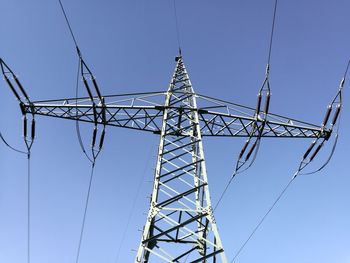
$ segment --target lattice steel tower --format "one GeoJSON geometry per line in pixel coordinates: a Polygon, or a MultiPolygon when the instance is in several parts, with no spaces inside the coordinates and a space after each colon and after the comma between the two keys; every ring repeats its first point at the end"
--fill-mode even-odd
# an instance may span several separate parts
{"type": "Polygon", "coordinates": [[[333,120],[329,125],[328,121],[332,107],[328,108],[324,124],[320,126],[269,113],[270,94],[268,79],[268,72],[258,95],[257,108],[252,108],[212,98],[195,93],[180,54],[176,59],[176,68],[167,91],[102,96],[92,73],[80,55],[80,74],[89,97],[39,101],[31,101],[13,71],[0,59],[2,73],[11,90],[17,98],[23,116],[25,131],[27,131],[27,116],[32,119],[32,138],[34,130],[34,116],[39,115],[92,123],[94,127],[92,135],[92,154],[99,152],[103,144],[106,126],[125,128],[149,132],[160,135],[160,140],[149,212],[135,260],[135,263],[182,262],[219,262],[226,263],[227,261],[214,216],[210,196],[202,141],[202,137],[209,136],[243,137],[248,138],[240,154],[239,159],[243,158],[239,165],[243,165],[256,149],[259,140],[263,137],[286,138],[315,138],[314,142],[305,154],[303,160],[313,159],[325,141],[330,137],[333,126],[339,114],[340,107],[337,107],[333,120]],[[315,147],[317,140],[321,140],[319,146],[315,147]]]}
{"type": "Polygon", "coordinates": [[[151,257],[157,258],[156,262],[180,262],[194,250],[198,251],[195,262],[205,262],[209,257],[214,257],[218,254],[222,262],[227,262],[212,210],[200,127],[195,94],[181,56],[176,58],[177,62],[176,69],[167,92],[164,107],[163,121],[161,129],[157,161],[154,178],[153,190],[146,224],[143,230],[142,239],[137,253],[136,262],[149,262],[151,257]]]}

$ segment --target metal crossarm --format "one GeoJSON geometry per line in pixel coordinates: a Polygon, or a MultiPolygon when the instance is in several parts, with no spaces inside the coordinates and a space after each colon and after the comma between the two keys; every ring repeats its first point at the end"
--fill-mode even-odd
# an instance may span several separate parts
{"type": "Polygon", "coordinates": [[[25,111],[39,115],[80,121],[85,122],[95,123],[94,116],[94,109],[97,113],[97,119],[96,123],[111,126],[142,130],[152,132],[158,132],[160,129],[160,120],[162,117],[162,111],[152,106],[148,107],[126,106],[116,106],[110,105],[102,107],[101,106],[81,105],[57,105],[35,104],[32,107],[25,105],[25,111]],[[102,118],[102,109],[105,109],[105,118],[102,118]]]}
{"type": "MultiPolygon", "coordinates": [[[[228,104],[224,104],[220,107],[216,106],[212,106],[209,108],[220,108],[222,112],[207,110],[209,107],[201,108],[191,108],[184,106],[179,107],[175,105],[170,106],[154,105],[154,102],[143,100],[139,103],[140,97],[135,94],[114,102],[107,103],[104,105],[93,105],[85,98],[78,99],[79,104],[72,100],[68,100],[64,99],[55,101],[45,102],[34,102],[30,104],[24,104],[23,108],[26,113],[81,121],[95,123],[95,112],[97,117],[97,123],[106,125],[146,131],[160,134],[165,109],[170,111],[169,118],[174,120],[168,124],[168,133],[177,136],[191,136],[187,131],[189,127],[183,126],[189,116],[194,112],[198,113],[200,127],[202,136],[248,137],[251,136],[250,131],[253,125],[263,126],[261,137],[308,138],[328,138],[330,135],[330,131],[319,126],[289,118],[272,114],[267,114],[266,119],[258,116],[254,116],[254,110],[250,108],[239,106],[234,108],[228,104]]],[[[182,101],[188,99],[191,93],[185,92],[176,92],[177,99],[182,101]]],[[[164,97],[164,91],[151,96],[164,97]]],[[[120,98],[126,95],[121,96],[115,95],[108,98],[120,98]]]]}
{"type": "Polygon", "coordinates": [[[201,122],[201,128],[202,136],[215,136],[238,137],[242,137],[257,136],[257,134],[250,135],[249,132],[252,126],[256,124],[259,126],[264,125],[261,133],[261,137],[282,137],[305,138],[328,138],[330,134],[329,131],[315,125],[310,124],[286,118],[287,117],[275,117],[277,115],[267,114],[267,120],[263,120],[258,117],[247,117],[229,114],[207,111],[199,110],[199,119],[201,122]]]}

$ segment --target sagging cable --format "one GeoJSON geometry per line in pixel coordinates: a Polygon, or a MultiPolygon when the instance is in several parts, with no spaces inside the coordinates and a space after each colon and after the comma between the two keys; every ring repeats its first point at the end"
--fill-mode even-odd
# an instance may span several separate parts
{"type": "Polygon", "coordinates": [[[105,136],[106,117],[106,113],[104,99],[102,96],[95,77],[83,59],[80,52],[78,53],[80,62],[80,71],[83,82],[90,99],[92,106],[94,121],[94,127],[92,137],[91,149],[92,157],[93,161],[95,161],[101,151],[103,144],[105,136]],[[94,88],[97,94],[98,104],[100,107],[97,108],[95,101],[96,97],[93,96],[92,90],[90,87],[89,81],[91,81],[94,88]],[[98,123],[103,125],[102,131],[100,135],[98,147],[96,147],[96,143],[98,132],[98,123]],[[97,110],[100,109],[100,111],[97,110]]]}
{"type": "MultiPolygon", "coordinates": [[[[80,76],[81,77],[90,100],[92,104],[92,109],[94,122],[94,126],[93,130],[91,147],[91,158],[87,153],[81,138],[80,129],[78,120],[78,116],[76,116],[76,129],[80,145],[83,152],[91,163],[94,163],[101,151],[104,141],[105,135],[106,117],[105,100],[102,96],[95,78],[90,70],[84,61],[80,52],[79,48],[77,47],[78,54],[79,58],[79,66],[77,76],[76,91],[76,99],[78,96],[79,80],[80,76]],[[103,125],[103,127],[100,135],[98,147],[96,147],[96,143],[98,134],[98,127],[99,123],[103,125]],[[93,94],[89,81],[91,81],[94,88],[97,94],[97,99],[93,94]],[[98,108],[97,106],[95,100],[98,99],[98,108]]],[[[77,98],[76,101],[76,107],[78,107],[78,103],[77,98]]],[[[75,112],[78,114],[78,111],[75,112]]]]}
{"type": "Polygon", "coordinates": [[[9,144],[2,134],[0,132],[0,137],[1,139],[7,147],[17,152],[24,154],[28,154],[33,143],[35,136],[35,129],[34,110],[31,106],[32,104],[27,93],[26,92],[21,83],[16,75],[11,69],[4,61],[4,60],[0,58],[0,63],[2,74],[11,91],[14,95],[19,103],[19,106],[22,114],[23,124],[23,136],[27,150],[27,152],[17,149],[9,144]],[[27,112],[28,110],[32,112],[32,116],[30,134],[28,139],[27,133],[28,135],[27,112]]]}
{"type": "Polygon", "coordinates": [[[92,154],[91,158],[87,153],[81,137],[80,128],[78,120],[78,110],[76,109],[76,130],[77,135],[80,146],[83,152],[86,156],[89,161],[94,164],[96,159],[100,152],[102,147],[105,134],[105,124],[103,120],[105,115],[104,99],[102,96],[94,75],[84,60],[81,52],[76,38],[74,34],[68,18],[61,0],[58,0],[67,25],[73,40],[79,60],[79,64],[78,69],[76,87],[76,108],[78,107],[78,98],[79,78],[80,74],[86,90],[91,101],[94,119],[94,126],[92,142],[91,148],[92,154]],[[99,146],[96,151],[95,147],[97,132],[97,126],[99,123],[103,123],[103,129],[101,134],[99,146]],[[97,95],[99,101],[98,103],[102,106],[101,112],[97,112],[95,98],[92,91],[89,81],[91,81],[94,89],[97,95]]]}
{"type": "Polygon", "coordinates": [[[345,72],[340,82],[337,93],[329,105],[327,106],[326,111],[321,127],[321,134],[324,137],[319,137],[314,140],[304,154],[296,172],[294,174],[294,178],[300,175],[309,175],[314,174],[324,169],[328,164],[332,158],[336,148],[338,141],[339,136],[340,118],[342,110],[343,103],[342,99],[345,82],[350,63],[350,59],[347,64],[345,72]],[[328,140],[329,140],[334,130],[335,130],[335,134],[333,144],[330,152],[328,156],[322,165],[318,168],[310,172],[301,173],[303,170],[310,165],[328,140]]]}
{"type": "Polygon", "coordinates": [[[268,63],[266,67],[265,77],[263,82],[259,90],[257,98],[257,105],[254,116],[255,120],[252,122],[251,127],[248,138],[244,144],[239,154],[236,164],[235,169],[225,187],[214,208],[214,212],[222,200],[229,187],[236,175],[240,174],[248,170],[254,163],[258,154],[263,133],[267,120],[269,110],[271,94],[271,90],[269,80],[269,71],[270,67],[268,63]],[[262,103],[264,105],[262,111],[261,108],[262,103]]]}
{"type": "Polygon", "coordinates": [[[256,158],[257,153],[259,149],[260,142],[266,123],[269,110],[270,103],[271,91],[269,80],[269,65],[267,65],[265,75],[264,81],[259,90],[257,98],[257,105],[254,116],[255,118],[254,122],[252,123],[248,138],[243,146],[241,150],[236,164],[236,169],[232,176],[234,176],[250,168],[254,162],[256,158]],[[261,109],[261,105],[264,104],[262,111],[261,109]],[[248,151],[247,150],[249,145],[251,145],[248,151]],[[251,159],[250,159],[252,155],[255,156],[251,159]],[[245,165],[247,166],[242,169],[245,165]]]}
{"type": "Polygon", "coordinates": [[[29,97],[17,77],[14,73],[4,61],[4,60],[0,58],[0,63],[3,76],[8,85],[15,96],[19,102],[24,102],[21,96],[21,95],[24,97],[25,101],[29,103],[30,101],[29,97]],[[12,82],[11,79],[15,82],[18,89],[17,91],[15,87],[15,86],[12,82]]]}
{"type": "Polygon", "coordinates": [[[76,99],[75,103],[76,109],[76,131],[79,143],[81,148],[83,152],[87,158],[91,163],[91,170],[88,189],[86,198],[84,211],[80,234],[76,258],[75,262],[78,263],[80,255],[81,247],[83,238],[88,207],[90,198],[90,194],[92,186],[93,177],[96,160],[101,151],[104,141],[105,135],[105,131],[106,119],[104,99],[101,95],[100,91],[95,78],[83,59],[82,55],[65,11],[61,0],[59,0],[59,3],[75,45],[79,60],[77,73],[76,86],[76,99]],[[90,158],[86,151],[82,140],[80,131],[78,111],[78,95],[79,83],[80,75],[88,93],[92,106],[94,121],[94,127],[92,136],[92,140],[91,147],[92,155],[90,158]],[[96,107],[95,98],[93,94],[89,84],[90,79],[94,88],[97,94],[101,110],[102,111],[98,112],[96,107]],[[98,133],[98,125],[103,124],[103,128],[100,137],[98,148],[95,147],[97,139],[98,133]]]}
{"type": "Polygon", "coordinates": [[[18,150],[8,144],[1,134],[1,138],[4,143],[11,149],[17,152],[27,154],[27,219],[27,263],[30,263],[31,259],[31,175],[30,171],[31,153],[31,149],[33,145],[35,137],[35,113],[33,105],[30,100],[28,95],[17,77],[14,73],[4,61],[0,57],[0,62],[2,74],[10,89],[18,101],[20,109],[22,114],[23,130],[23,139],[26,146],[27,150],[26,152],[18,150]],[[28,112],[30,112],[31,119],[30,123],[30,129],[27,115],[28,112]]]}
{"type": "MultiPolygon", "coordinates": [[[[34,141],[35,137],[35,121],[34,114],[35,114],[33,105],[30,100],[28,95],[20,82],[18,78],[6,63],[0,57],[0,62],[2,74],[10,89],[18,101],[20,109],[22,114],[23,126],[23,136],[27,149],[28,153],[29,153],[34,141]],[[28,122],[27,113],[30,112],[31,120],[31,126],[28,130],[28,122]]],[[[3,138],[3,136],[1,136],[6,145],[10,145],[3,138]]],[[[23,152],[22,150],[18,152],[23,152]]],[[[15,149],[12,146],[11,148],[15,149]]]]}

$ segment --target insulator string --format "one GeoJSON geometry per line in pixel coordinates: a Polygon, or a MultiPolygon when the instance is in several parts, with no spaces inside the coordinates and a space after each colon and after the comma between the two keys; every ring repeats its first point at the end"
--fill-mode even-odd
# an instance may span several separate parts
{"type": "Polygon", "coordinates": [[[75,92],[75,97],[76,115],[76,122],[75,120],[76,133],[80,147],[82,151],[88,160],[92,163],[94,162],[89,156],[86,151],[83,143],[81,135],[79,122],[78,117],[78,99],[79,89],[80,71],[80,57],[79,59],[77,73],[76,83],[75,92]]]}
{"type": "Polygon", "coordinates": [[[6,146],[10,149],[16,152],[23,154],[27,154],[27,152],[25,152],[14,147],[10,145],[4,137],[0,131],[0,137],[3,142],[5,145],[6,146]]]}
{"type": "MultiPolygon", "coordinates": [[[[327,165],[330,161],[335,151],[337,144],[339,136],[339,131],[341,115],[341,111],[339,114],[339,118],[336,131],[335,141],[332,148],[331,152],[328,158],[324,164],[318,169],[315,171],[307,173],[300,173],[301,170],[299,166],[299,171],[295,174],[294,174],[290,181],[288,183],[275,200],[271,206],[260,220],[251,233],[245,241],[241,246],[231,261],[231,263],[233,263],[242,251],[247,244],[255,234],[260,227],[277,204],[288,189],[296,177],[296,175],[308,175],[316,173],[320,171],[327,166],[327,165]]],[[[340,99],[339,103],[341,107],[342,105],[342,98],[341,94],[342,90],[344,83],[342,83],[339,92],[340,94],[336,95],[336,97],[339,95],[340,99]]],[[[345,83],[345,81],[350,64],[350,59],[347,64],[343,79],[345,83]]],[[[334,102],[336,100],[333,100],[333,104],[334,102]]]]}
{"type": "MultiPolygon", "coordinates": [[[[84,75],[83,69],[83,65],[87,67],[84,61],[83,61],[81,53],[76,39],[61,0],[59,0],[60,6],[65,18],[68,27],[76,48],[79,59],[76,82],[75,93],[76,123],[76,132],[78,140],[80,147],[84,154],[91,164],[91,170],[89,180],[89,184],[85,202],[83,218],[80,233],[77,251],[76,260],[75,262],[78,263],[79,260],[84,233],[89,203],[92,185],[96,160],[102,148],[101,141],[100,146],[97,152],[97,154],[93,148],[93,144],[91,147],[92,157],[89,156],[84,146],[82,139],[78,117],[78,94],[79,86],[80,74],[84,75]]],[[[96,91],[99,93],[99,90],[96,91]]],[[[94,103],[92,98],[93,105],[94,103]]]]}

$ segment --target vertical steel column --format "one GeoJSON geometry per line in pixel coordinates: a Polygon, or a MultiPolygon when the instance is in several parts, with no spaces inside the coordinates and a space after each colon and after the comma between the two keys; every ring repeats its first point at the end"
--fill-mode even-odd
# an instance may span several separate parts
{"type": "Polygon", "coordinates": [[[195,95],[181,56],[176,58],[177,64],[165,99],[163,120],[152,194],[148,215],[135,261],[139,263],[154,262],[227,262],[212,210],[206,171],[202,140],[195,95]]]}

